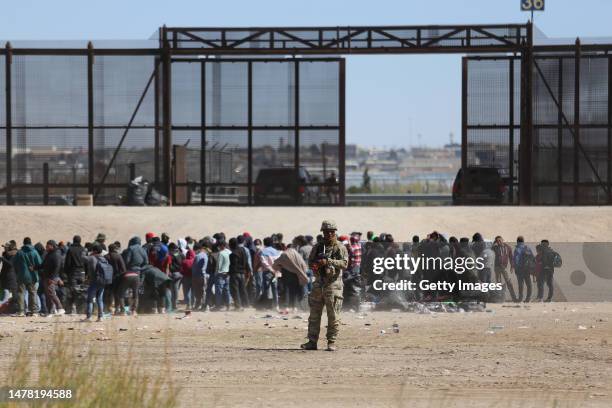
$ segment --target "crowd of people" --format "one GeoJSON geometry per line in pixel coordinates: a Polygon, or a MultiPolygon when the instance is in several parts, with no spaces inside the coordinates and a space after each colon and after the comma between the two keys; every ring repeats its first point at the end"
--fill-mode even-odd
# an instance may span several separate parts
{"type": "MultiPolygon", "coordinates": [[[[120,242],[109,242],[102,232],[91,242],[84,243],[78,234],[69,243],[52,241],[34,244],[30,238],[24,238],[20,246],[13,240],[4,244],[0,274],[0,313],[17,316],[40,315],[84,314],[86,322],[92,320],[95,309],[98,320],[114,315],[136,315],[140,313],[166,313],[183,308],[187,311],[226,311],[232,308],[239,310],[249,307],[287,312],[305,308],[316,278],[311,253],[316,242],[323,242],[323,236],[298,235],[288,243],[280,232],[261,239],[253,238],[248,232],[229,238],[221,232],[198,240],[190,237],[172,240],[168,234],[147,233],[142,241],[140,237],[133,237],[124,248],[120,242]]],[[[411,256],[483,258],[484,268],[463,273],[462,279],[484,282],[501,282],[514,302],[529,302],[532,297],[532,281],[537,283],[537,300],[544,301],[544,285],[548,287],[547,301],[553,300],[553,270],[561,265],[560,257],[544,239],[536,247],[536,253],[518,236],[514,249],[499,236],[489,243],[478,232],[470,238],[447,237],[435,231],[422,238],[414,236],[411,242],[397,244],[391,234],[369,232],[364,236],[359,232],[338,236],[338,241],[347,248],[349,264],[342,274],[344,309],[358,311],[363,301],[373,301],[381,308],[401,305],[411,301],[422,302],[453,300],[469,297],[482,300],[483,294],[468,294],[457,291],[418,291],[392,294],[374,290],[372,283],[379,276],[373,273],[373,260],[378,257],[395,257],[398,253],[411,256]],[[512,272],[516,275],[518,294],[514,290],[512,272]]],[[[390,269],[381,278],[387,281],[407,280],[456,281],[459,276],[452,271],[440,269],[413,271],[390,269]]]]}

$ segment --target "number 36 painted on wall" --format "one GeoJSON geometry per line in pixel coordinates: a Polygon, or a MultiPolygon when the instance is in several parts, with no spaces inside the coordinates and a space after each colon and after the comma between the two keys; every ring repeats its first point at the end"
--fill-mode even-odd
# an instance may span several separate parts
{"type": "Polygon", "coordinates": [[[521,10],[526,11],[544,11],[544,8],[545,4],[544,0],[520,0],[521,4],[521,10]]]}

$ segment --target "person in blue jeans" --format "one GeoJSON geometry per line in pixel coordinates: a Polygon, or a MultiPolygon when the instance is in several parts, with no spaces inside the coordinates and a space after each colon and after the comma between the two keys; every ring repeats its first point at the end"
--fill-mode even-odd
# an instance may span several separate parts
{"type": "Polygon", "coordinates": [[[255,304],[261,296],[263,287],[263,273],[260,267],[260,261],[258,265],[258,259],[260,259],[260,254],[262,246],[262,242],[260,239],[256,239],[253,241],[255,252],[253,263],[253,278],[255,289],[254,297],[251,301],[251,304],[255,304]]]}
{"type": "Polygon", "coordinates": [[[103,303],[104,285],[98,285],[96,273],[96,268],[99,258],[102,257],[102,247],[97,243],[92,246],[92,255],[87,258],[87,269],[89,285],[87,292],[87,302],[86,317],[83,321],[91,321],[92,317],[94,297],[96,299],[98,311],[98,322],[102,321],[104,307],[103,303]]]}
{"type": "Polygon", "coordinates": [[[280,251],[273,247],[273,239],[267,236],[263,241],[264,248],[259,255],[262,268],[262,291],[258,304],[265,309],[273,309],[279,310],[279,301],[276,274],[272,266],[273,262],[280,256],[280,251]]]}
{"type": "Polygon", "coordinates": [[[215,303],[216,307],[215,310],[221,310],[223,304],[227,310],[229,310],[230,302],[229,280],[230,258],[231,251],[226,247],[227,245],[224,240],[219,240],[217,243],[218,251],[217,267],[215,275],[215,303]]]}

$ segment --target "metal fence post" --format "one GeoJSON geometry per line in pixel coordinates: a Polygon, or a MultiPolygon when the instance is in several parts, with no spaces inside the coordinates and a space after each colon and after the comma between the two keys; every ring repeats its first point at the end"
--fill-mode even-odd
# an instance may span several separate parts
{"type": "Polygon", "coordinates": [[[88,193],[94,195],[94,170],[95,166],[94,149],[94,96],[93,75],[94,53],[92,41],[87,44],[87,72],[88,94],[88,171],[88,193]]]}
{"type": "Polygon", "coordinates": [[[558,73],[558,98],[559,102],[558,115],[557,145],[558,149],[557,157],[558,163],[557,162],[558,194],[558,204],[562,205],[563,177],[563,114],[562,110],[563,104],[563,59],[559,57],[558,73]]]}
{"type": "Polygon", "coordinates": [[[580,41],[577,37],[575,44],[575,53],[574,60],[575,58],[574,87],[574,133],[575,131],[573,158],[574,162],[573,171],[573,191],[574,197],[573,204],[577,205],[579,201],[579,155],[580,133],[580,70],[581,56],[580,41]]]}
{"type": "Polygon", "coordinates": [[[253,159],[252,145],[253,139],[253,77],[253,64],[251,60],[248,63],[248,137],[248,200],[248,205],[253,205],[253,159]]]}
{"type": "Polygon", "coordinates": [[[294,101],[293,99],[294,107],[294,164],[296,176],[299,178],[300,156],[300,134],[299,105],[299,60],[295,59],[294,62],[294,101]]]}
{"type": "Polygon", "coordinates": [[[508,154],[509,184],[508,188],[509,194],[509,204],[514,204],[514,128],[514,114],[515,116],[514,105],[515,98],[514,91],[514,58],[510,56],[509,63],[509,141],[508,154]]]}
{"type": "Polygon", "coordinates": [[[462,128],[461,143],[462,147],[461,152],[461,167],[465,174],[465,168],[467,168],[468,148],[468,132],[467,128],[468,120],[468,89],[467,91],[468,83],[468,58],[463,56],[462,61],[462,128]]]}
{"type": "Polygon", "coordinates": [[[608,56],[608,127],[607,131],[608,147],[608,169],[607,167],[608,175],[608,204],[612,204],[612,57],[608,56]]]}
{"type": "MultiPolygon", "coordinates": [[[[159,61],[159,57],[156,57],[154,64],[154,113],[154,128],[155,126],[154,135],[154,185],[156,189],[160,189],[160,120],[159,122],[160,111],[159,107],[160,101],[159,90],[160,92],[159,69],[160,64],[159,61]]],[[[160,40],[161,42],[161,35],[160,40]]]]}
{"type": "Polygon", "coordinates": [[[527,25],[527,42],[524,46],[522,52],[522,93],[521,104],[522,116],[519,161],[519,201],[521,205],[529,205],[533,204],[532,198],[533,182],[533,165],[532,161],[533,139],[533,71],[534,67],[533,62],[533,26],[530,21],[527,25]]]}
{"type": "Polygon", "coordinates": [[[171,54],[167,36],[167,30],[165,26],[162,29],[162,41],[163,47],[161,51],[162,59],[162,97],[163,131],[163,145],[162,149],[163,153],[163,176],[164,188],[163,190],[168,197],[169,203],[174,204],[174,198],[172,195],[172,176],[171,172],[172,158],[172,131],[171,127],[172,123],[171,118],[171,54]]]}
{"type": "Polygon", "coordinates": [[[12,87],[11,82],[12,48],[10,42],[6,42],[5,72],[5,91],[6,125],[6,201],[7,205],[14,205],[12,191],[12,87]]]}
{"type": "Polygon", "coordinates": [[[201,198],[200,205],[204,205],[206,202],[206,168],[207,164],[206,157],[206,128],[205,130],[206,122],[206,62],[202,61],[200,66],[201,70],[200,75],[201,86],[200,89],[201,105],[200,120],[201,132],[200,161],[200,196],[201,198]]]}
{"type": "Polygon", "coordinates": [[[345,178],[346,174],[345,169],[345,150],[346,146],[345,139],[345,58],[339,60],[339,126],[339,147],[338,151],[339,155],[339,205],[343,206],[346,205],[345,196],[345,178]]]}

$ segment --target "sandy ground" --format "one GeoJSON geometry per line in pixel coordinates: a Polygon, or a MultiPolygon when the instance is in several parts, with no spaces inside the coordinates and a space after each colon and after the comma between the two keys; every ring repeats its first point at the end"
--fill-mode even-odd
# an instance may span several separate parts
{"type": "Polygon", "coordinates": [[[300,351],[297,347],[305,339],[307,313],[266,318],[264,313],[253,310],[242,312],[195,313],[189,319],[179,319],[177,314],[117,318],[101,323],[80,323],[75,316],[47,318],[0,318],[0,370],[5,371],[19,343],[26,342],[35,347],[50,338],[57,330],[76,334],[82,343],[94,346],[111,358],[123,358],[129,343],[137,345],[134,349],[141,365],[164,376],[164,364],[169,361],[173,380],[182,387],[181,406],[214,407],[238,406],[275,407],[550,407],[612,407],[612,303],[552,303],[513,307],[490,304],[490,312],[424,315],[392,312],[344,313],[337,353],[300,351]],[[399,323],[399,333],[393,333],[392,323],[399,323]]]}
{"type": "Polygon", "coordinates": [[[489,240],[500,234],[511,240],[522,234],[529,243],[546,237],[553,242],[612,241],[612,207],[406,207],[402,208],[368,207],[329,208],[325,207],[290,208],[236,207],[184,207],[162,208],[106,207],[0,207],[0,239],[3,243],[10,239],[20,240],[26,235],[30,235],[34,241],[45,241],[52,238],[59,240],[70,240],[75,233],[79,233],[85,240],[93,240],[98,232],[105,232],[109,239],[125,242],[134,235],[144,236],[146,232],[168,232],[173,237],[183,237],[187,235],[199,237],[223,230],[230,236],[248,231],[255,236],[260,237],[282,231],[288,238],[300,234],[317,234],[322,219],[331,218],[337,222],[341,232],[348,233],[355,230],[393,233],[396,240],[407,241],[415,234],[423,236],[435,229],[450,235],[469,236],[478,230],[489,240]]]}

